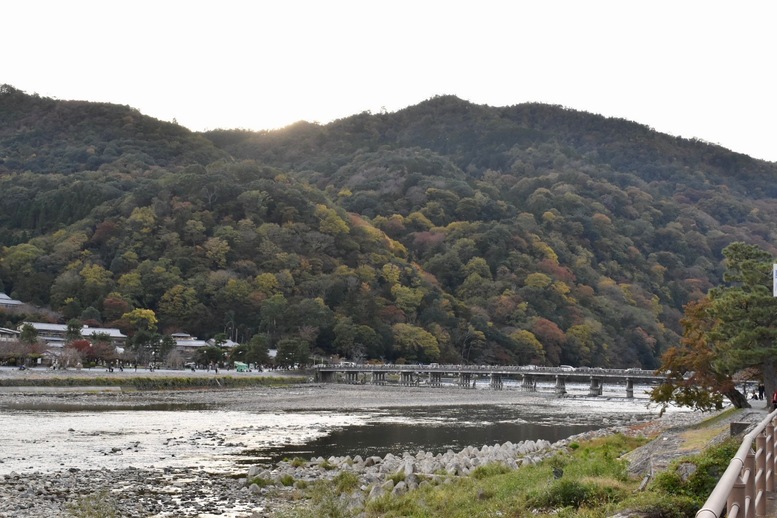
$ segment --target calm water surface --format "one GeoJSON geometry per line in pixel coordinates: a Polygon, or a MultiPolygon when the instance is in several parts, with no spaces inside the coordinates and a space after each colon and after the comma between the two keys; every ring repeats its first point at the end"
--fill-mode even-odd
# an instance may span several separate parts
{"type": "Polygon", "coordinates": [[[302,445],[285,445],[251,453],[273,461],[296,456],[304,458],[355,455],[367,456],[372,455],[384,456],[388,453],[399,455],[405,451],[414,452],[421,450],[442,454],[449,449],[457,451],[469,445],[478,446],[500,443],[543,439],[554,442],[578,433],[601,428],[601,422],[564,422],[556,417],[499,406],[482,406],[474,408],[429,407],[393,409],[381,414],[374,414],[363,423],[335,429],[302,445]]]}

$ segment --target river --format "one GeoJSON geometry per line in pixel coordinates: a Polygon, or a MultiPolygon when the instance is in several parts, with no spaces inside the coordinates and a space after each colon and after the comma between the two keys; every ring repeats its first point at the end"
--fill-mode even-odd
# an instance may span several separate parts
{"type": "Polygon", "coordinates": [[[585,431],[656,418],[657,409],[649,407],[645,399],[629,399],[612,395],[600,398],[579,396],[564,398],[523,394],[514,389],[502,391],[477,390],[328,387],[303,387],[284,390],[183,393],[160,395],[67,395],[48,397],[3,395],[0,401],[0,440],[3,446],[0,461],[0,474],[79,469],[193,467],[215,472],[244,473],[248,464],[270,464],[285,457],[311,457],[337,455],[380,455],[422,450],[435,453],[467,446],[544,439],[553,442],[585,431]]]}

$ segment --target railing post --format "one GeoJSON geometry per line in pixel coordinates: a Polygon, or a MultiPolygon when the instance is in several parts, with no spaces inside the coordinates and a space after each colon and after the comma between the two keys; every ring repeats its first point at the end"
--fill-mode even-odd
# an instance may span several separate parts
{"type": "Polygon", "coordinates": [[[764,491],[774,491],[774,423],[770,422],[764,429],[764,469],[767,471],[764,474],[764,491]]]}
{"type": "Polygon", "coordinates": [[[754,518],[756,515],[755,502],[756,504],[755,481],[755,463],[755,455],[752,451],[746,455],[743,471],[743,476],[745,487],[745,516],[748,518],[754,518]]]}
{"type": "Polygon", "coordinates": [[[766,491],[771,492],[775,491],[775,471],[777,471],[777,457],[776,453],[777,445],[777,441],[775,441],[775,431],[774,420],[771,420],[765,428],[766,438],[766,461],[767,465],[766,486],[766,491]]]}
{"type": "Polygon", "coordinates": [[[766,460],[768,453],[766,446],[767,437],[763,432],[757,436],[755,443],[756,445],[756,455],[755,462],[756,466],[755,489],[756,516],[765,516],[766,512],[766,500],[767,466],[766,460]]]}
{"type": "Polygon", "coordinates": [[[727,516],[746,517],[745,492],[745,484],[739,479],[733,486],[727,500],[727,516]]]}

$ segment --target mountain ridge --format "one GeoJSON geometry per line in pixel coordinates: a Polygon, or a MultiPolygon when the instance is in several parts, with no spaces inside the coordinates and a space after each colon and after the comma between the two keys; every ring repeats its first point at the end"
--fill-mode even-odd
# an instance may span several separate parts
{"type": "Polygon", "coordinates": [[[221,330],[293,351],[403,361],[535,363],[654,368],[664,350],[679,340],[682,307],[722,280],[721,250],[733,241],[753,242],[774,254],[775,191],[770,181],[777,176],[777,166],[704,142],[665,135],[637,123],[538,103],[493,108],[442,95],[393,113],[361,113],[324,125],[302,122],[274,131],[216,130],[199,134],[140,114],[128,107],[44,100],[5,86],[0,89],[0,266],[0,282],[13,297],[53,308],[67,317],[89,318],[138,333],[121,315],[134,309],[153,309],[161,332],[184,330],[209,337],[221,330]]]}

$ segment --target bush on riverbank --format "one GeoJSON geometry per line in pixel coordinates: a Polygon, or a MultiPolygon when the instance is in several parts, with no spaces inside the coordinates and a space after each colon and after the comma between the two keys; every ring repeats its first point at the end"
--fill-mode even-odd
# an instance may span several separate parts
{"type": "Polygon", "coordinates": [[[601,518],[618,514],[622,516],[636,515],[666,518],[693,517],[709,494],[739,445],[736,439],[712,447],[700,454],[678,460],[643,491],[639,490],[641,480],[629,476],[623,455],[646,442],[646,440],[616,434],[579,443],[576,448],[568,448],[536,465],[522,467],[516,470],[493,464],[479,467],[470,476],[449,478],[439,485],[425,484],[414,491],[400,495],[388,493],[367,502],[354,497],[353,490],[327,481],[317,482],[306,494],[309,503],[303,508],[282,514],[284,518],[300,518],[310,516],[345,518],[364,516],[371,518],[445,516],[449,518],[480,516],[537,516],[601,518]]]}
{"type": "Polygon", "coordinates": [[[37,387],[72,387],[85,386],[108,387],[120,387],[138,390],[171,390],[201,388],[234,388],[264,386],[281,386],[300,383],[301,379],[297,377],[255,376],[246,377],[238,376],[193,377],[181,376],[151,376],[145,377],[136,376],[132,377],[59,377],[7,379],[0,379],[0,386],[37,387]]]}
{"type": "Polygon", "coordinates": [[[741,445],[741,436],[728,439],[717,446],[706,450],[700,454],[683,459],[675,463],[672,469],[662,472],[657,475],[653,484],[653,489],[658,492],[674,496],[683,496],[695,499],[702,497],[701,501],[695,500],[699,508],[715,487],[734,456],[741,445]]]}
{"type": "Polygon", "coordinates": [[[103,490],[95,494],[82,496],[70,502],[66,507],[70,515],[76,518],[118,518],[120,515],[116,507],[116,502],[108,490],[103,490]]]}

